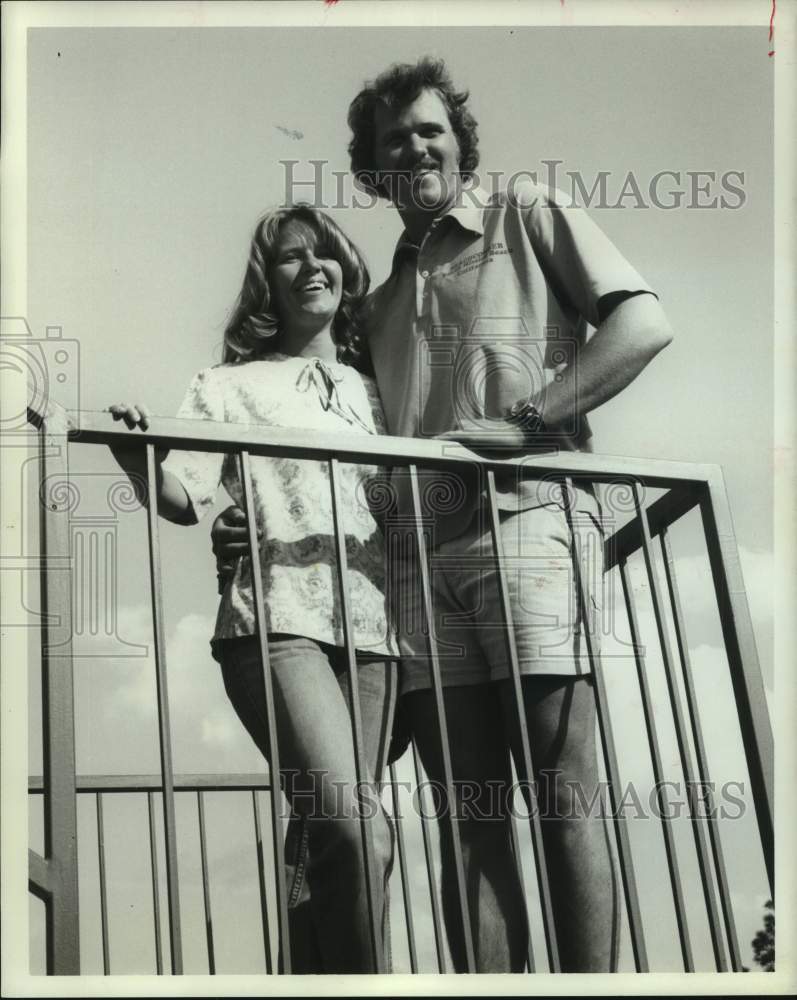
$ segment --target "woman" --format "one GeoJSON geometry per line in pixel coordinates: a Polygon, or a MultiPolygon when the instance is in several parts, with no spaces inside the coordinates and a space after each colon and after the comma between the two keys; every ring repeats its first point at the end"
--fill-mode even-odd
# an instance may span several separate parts
{"type": "MultiPolygon", "coordinates": [[[[295,972],[372,972],[378,968],[373,950],[357,796],[329,475],[326,463],[253,456],[251,468],[278,735],[282,787],[299,822],[292,822],[286,850],[294,872],[289,890],[295,972]]],[[[256,226],[241,294],[225,331],[223,364],[199,372],[191,382],[178,416],[360,435],[384,432],[384,421],[375,382],[355,369],[362,356],[355,314],[368,288],[368,272],[357,250],[328,216],[306,205],[271,212],[256,226]]],[[[364,498],[373,467],[341,465],[341,499],[346,537],[349,591],[358,664],[358,679],[368,780],[379,781],[386,757],[396,688],[395,646],[385,609],[385,570],[381,534],[364,498]]],[[[266,714],[255,621],[250,559],[244,554],[223,589],[212,647],[234,708],[260,750],[268,758],[266,714]]],[[[162,460],[158,480],[159,514],[178,523],[196,523],[213,505],[220,482],[239,506],[243,503],[236,456],[181,452],[162,460]]],[[[382,937],[376,947],[385,956],[386,886],[392,863],[392,831],[383,809],[368,817],[376,862],[375,910],[382,937]]],[[[131,428],[150,426],[147,407],[119,404],[109,410],[131,428]]],[[[140,475],[140,464],[120,449],[114,453],[127,472],[140,475]]]]}

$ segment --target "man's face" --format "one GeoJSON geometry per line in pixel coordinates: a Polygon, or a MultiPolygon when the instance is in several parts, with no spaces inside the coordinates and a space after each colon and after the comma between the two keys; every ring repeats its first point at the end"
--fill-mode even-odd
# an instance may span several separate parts
{"type": "Polygon", "coordinates": [[[426,213],[443,210],[454,201],[459,187],[459,145],[451,125],[445,105],[435,90],[425,90],[410,104],[402,108],[390,108],[380,103],[375,109],[375,125],[376,141],[375,160],[380,173],[392,175],[386,178],[386,186],[394,203],[399,209],[412,213],[426,213]]]}

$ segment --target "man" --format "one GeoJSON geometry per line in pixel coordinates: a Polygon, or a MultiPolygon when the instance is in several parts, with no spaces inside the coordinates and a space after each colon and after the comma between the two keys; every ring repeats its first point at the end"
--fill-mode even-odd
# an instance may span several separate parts
{"type": "MultiPolygon", "coordinates": [[[[478,161],[476,123],[467,109],[467,93],[456,92],[441,61],[422,59],[415,65],[394,65],[358,94],[350,108],[352,170],[364,185],[394,203],[404,225],[388,279],[370,297],[367,318],[370,349],[391,435],[446,438],[481,448],[511,447],[533,451],[537,443],[575,450],[591,449],[586,414],[627,386],[672,338],[667,322],[652,290],[584,213],[531,183],[489,195],[472,183],[478,161]],[[587,341],[587,322],[597,329],[587,341]]],[[[571,538],[560,490],[529,470],[497,478],[501,541],[519,662],[525,714],[538,791],[559,954],[563,971],[609,971],[613,965],[617,920],[612,864],[603,820],[587,807],[598,787],[594,694],[571,566],[571,538]]],[[[476,967],[486,972],[523,970],[528,936],[523,893],[512,851],[509,803],[498,791],[511,787],[510,747],[523,778],[516,709],[512,693],[483,484],[466,477],[448,478],[449,501],[439,503],[441,482],[420,481],[430,519],[430,573],[434,618],[455,789],[468,800],[458,824],[476,967]]],[[[429,778],[442,784],[444,774],[416,565],[401,559],[395,567],[403,659],[402,711],[429,778]]],[[[594,556],[583,568],[593,612],[599,611],[602,543],[599,504],[592,488],[578,487],[570,500],[583,547],[594,556]]],[[[466,953],[449,825],[441,824],[444,913],[455,969],[466,971],[466,953]]],[[[231,536],[214,527],[215,542],[231,536]]]]}

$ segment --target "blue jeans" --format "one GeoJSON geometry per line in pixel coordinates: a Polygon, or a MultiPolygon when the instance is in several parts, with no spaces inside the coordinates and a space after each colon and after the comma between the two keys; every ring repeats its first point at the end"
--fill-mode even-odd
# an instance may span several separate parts
{"type": "MultiPolygon", "coordinates": [[[[348,696],[348,674],[343,649],[298,636],[269,635],[269,654],[277,725],[281,784],[292,810],[285,846],[292,966],[294,973],[367,973],[376,971],[373,954],[359,802],[371,830],[376,874],[374,889],[380,951],[386,971],[389,967],[386,894],[393,854],[393,832],[383,807],[367,808],[378,801],[378,793],[358,795],[348,696]]],[[[373,657],[358,657],[358,682],[364,751],[369,783],[379,783],[387,759],[397,687],[397,663],[373,657]]],[[[264,756],[268,760],[267,727],[263,681],[257,639],[248,637],[225,642],[219,650],[225,687],[234,709],[264,756]]]]}

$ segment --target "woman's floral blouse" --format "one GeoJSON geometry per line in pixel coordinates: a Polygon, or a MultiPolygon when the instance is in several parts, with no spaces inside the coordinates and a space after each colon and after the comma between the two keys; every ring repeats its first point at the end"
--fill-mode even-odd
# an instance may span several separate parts
{"type": "MultiPolygon", "coordinates": [[[[296,634],[342,646],[343,636],[329,472],[327,462],[251,456],[250,461],[256,521],[260,532],[260,553],[268,632],[296,634]]],[[[222,364],[199,372],[192,380],[177,416],[249,425],[265,425],[350,434],[385,433],[384,417],[375,382],[349,366],[274,353],[263,359],[237,364],[222,364]]],[[[346,539],[350,604],[356,648],[373,653],[394,654],[396,650],[386,610],[384,549],[381,533],[366,502],[365,483],[378,472],[376,467],[341,463],[342,513],[346,539]]],[[[244,507],[236,457],[220,453],[170,452],[163,465],[183,483],[198,521],[213,507],[220,482],[236,504],[244,507]]],[[[213,642],[255,633],[255,621],[249,556],[239,559],[233,577],[225,586],[219,608],[213,642]]]]}

